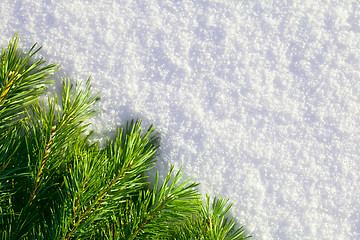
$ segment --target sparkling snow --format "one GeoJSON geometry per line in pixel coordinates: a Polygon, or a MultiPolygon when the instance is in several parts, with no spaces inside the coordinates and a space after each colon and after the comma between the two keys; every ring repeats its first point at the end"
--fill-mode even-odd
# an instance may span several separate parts
{"type": "Polygon", "coordinates": [[[57,90],[61,85],[61,76],[85,81],[91,75],[94,92],[101,91],[100,114],[93,119],[91,128],[97,131],[96,139],[101,141],[115,134],[115,129],[133,118],[143,119],[144,128],[153,123],[162,138],[157,167],[162,176],[166,174],[170,164],[183,165],[186,176],[193,176],[200,183],[202,193],[229,198],[234,203],[231,214],[257,239],[269,240],[274,239],[360,239],[360,18],[360,2],[356,0],[295,0],[291,1],[263,0],[194,0],[190,1],[172,0],[99,0],[95,1],[35,0],[2,0],[0,4],[0,44],[5,45],[18,30],[24,52],[37,42],[44,47],[40,54],[49,62],[61,63],[62,70],[55,75],[57,90]]]}

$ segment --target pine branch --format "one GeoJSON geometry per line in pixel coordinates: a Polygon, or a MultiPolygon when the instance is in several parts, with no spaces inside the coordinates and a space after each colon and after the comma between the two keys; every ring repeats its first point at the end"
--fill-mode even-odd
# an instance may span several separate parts
{"type": "Polygon", "coordinates": [[[206,197],[205,205],[201,203],[196,183],[191,183],[191,179],[182,180],[181,168],[173,177],[173,165],[163,183],[159,184],[159,178],[157,173],[154,187],[149,189],[146,174],[156,160],[157,138],[151,125],[143,135],[141,128],[141,121],[132,121],[124,128],[118,129],[115,139],[107,142],[105,149],[99,150],[98,143],[90,144],[89,139],[92,134],[84,135],[87,125],[83,122],[97,113],[91,108],[98,99],[98,95],[93,96],[90,91],[90,77],[84,86],[77,83],[73,86],[68,79],[63,79],[63,89],[60,104],[56,96],[46,102],[38,100],[39,94],[44,93],[44,84],[51,83],[48,79],[58,67],[54,64],[43,66],[45,61],[41,59],[32,63],[30,58],[41,49],[35,49],[36,43],[23,58],[17,49],[19,42],[16,33],[7,50],[3,49],[0,60],[0,239],[169,239],[244,239],[243,228],[235,229],[233,218],[229,221],[225,217],[231,206],[222,198],[216,199],[210,208],[210,197],[206,197]]]}
{"type": "Polygon", "coordinates": [[[140,122],[132,122],[127,125],[126,130],[119,130],[114,142],[109,141],[106,149],[95,156],[89,157],[92,154],[84,154],[85,158],[80,157],[79,161],[74,162],[72,169],[83,169],[82,172],[71,173],[67,182],[68,190],[71,194],[70,198],[75,199],[75,203],[73,209],[73,225],[65,238],[67,239],[91,224],[95,221],[106,218],[106,213],[110,212],[120,204],[124,202],[131,196],[144,188],[145,184],[142,174],[149,169],[150,164],[154,162],[155,147],[148,146],[156,141],[149,136],[153,131],[151,126],[143,137],[141,135],[140,122]],[[89,167],[81,167],[82,163],[89,167]]]}
{"type": "Polygon", "coordinates": [[[88,83],[83,90],[79,90],[81,85],[76,86],[73,92],[71,90],[72,86],[68,81],[64,81],[63,101],[61,105],[66,106],[66,112],[60,112],[55,109],[59,109],[56,95],[54,99],[48,99],[47,105],[42,101],[42,108],[39,103],[31,105],[31,110],[27,113],[28,117],[24,120],[25,126],[25,138],[27,149],[29,166],[33,176],[26,181],[32,182],[29,192],[28,203],[20,214],[17,226],[18,232],[13,236],[17,236],[26,229],[31,229],[34,224],[38,223],[32,219],[41,219],[41,215],[44,215],[44,210],[34,210],[39,208],[46,209],[50,208],[45,206],[53,203],[45,200],[52,199],[53,195],[59,195],[53,191],[49,194],[54,186],[61,186],[63,180],[58,174],[63,162],[63,158],[64,150],[69,147],[68,143],[73,138],[80,135],[84,130],[86,126],[82,125],[83,121],[92,116],[96,112],[90,109],[93,103],[97,100],[97,96],[93,97],[90,96],[90,87],[88,83]],[[33,206],[36,199],[38,204],[33,206]]]}
{"type": "MultiPolygon", "coordinates": [[[[30,58],[41,49],[34,50],[36,44],[32,47],[26,55],[22,57],[20,51],[17,49],[19,45],[19,40],[16,33],[13,38],[9,43],[7,50],[3,49],[0,59],[0,167],[0,188],[2,195],[1,200],[5,200],[11,208],[10,211],[16,220],[19,213],[16,209],[22,209],[17,204],[22,201],[21,193],[25,187],[21,183],[23,179],[29,177],[27,170],[26,163],[22,157],[27,155],[24,150],[24,146],[25,139],[22,127],[26,116],[26,108],[32,104],[40,94],[44,92],[44,84],[48,84],[52,82],[46,79],[57,70],[57,65],[52,64],[42,67],[46,61],[40,60],[30,64],[30,58]]],[[[0,226],[8,226],[8,231],[13,228],[12,221],[3,224],[7,219],[4,214],[0,218],[0,226]]],[[[1,230],[2,235],[10,237],[9,232],[5,231],[1,230]]]]}
{"type": "Polygon", "coordinates": [[[201,206],[198,213],[190,218],[179,226],[173,234],[173,239],[179,240],[198,239],[203,239],[210,240],[214,239],[225,240],[240,240],[249,238],[252,236],[245,236],[243,227],[235,228],[234,218],[230,219],[230,221],[225,217],[226,213],[231,209],[232,204],[228,204],[228,200],[221,198],[214,198],[213,202],[214,203],[210,204],[210,198],[207,194],[205,197],[205,202],[201,206]]]}
{"type": "Polygon", "coordinates": [[[0,135],[7,127],[18,123],[17,119],[24,114],[25,109],[33,103],[40,94],[44,93],[45,90],[44,85],[51,83],[47,78],[59,69],[56,64],[52,64],[44,66],[45,61],[41,59],[33,63],[30,63],[31,57],[41,49],[41,47],[35,50],[36,44],[34,44],[27,54],[23,58],[18,48],[20,42],[16,33],[13,38],[9,43],[7,50],[3,49],[0,61],[0,109],[0,135]]]}
{"type": "Polygon", "coordinates": [[[181,168],[177,173],[172,181],[171,181],[173,166],[171,166],[170,170],[163,184],[157,190],[158,182],[158,174],[157,174],[154,188],[150,191],[144,192],[139,198],[137,204],[133,207],[136,213],[129,213],[134,215],[130,217],[126,216],[128,213],[122,213],[125,215],[125,219],[123,219],[123,232],[127,232],[131,233],[125,238],[130,239],[140,238],[144,236],[150,237],[154,239],[166,238],[170,237],[171,229],[175,228],[175,226],[188,218],[193,213],[195,213],[198,206],[198,193],[196,187],[199,185],[195,183],[190,183],[192,179],[187,179],[181,182],[182,175],[181,168]]]}

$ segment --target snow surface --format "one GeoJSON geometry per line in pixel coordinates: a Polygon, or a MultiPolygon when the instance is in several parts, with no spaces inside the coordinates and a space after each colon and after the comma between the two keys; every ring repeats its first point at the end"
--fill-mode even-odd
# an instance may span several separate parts
{"type": "Polygon", "coordinates": [[[133,118],[143,119],[144,128],[153,123],[161,136],[161,145],[158,168],[162,176],[166,174],[171,163],[178,168],[182,165],[187,176],[193,176],[200,183],[202,193],[229,198],[233,202],[232,213],[256,239],[360,239],[360,126],[360,2],[356,0],[252,0],[195,0],[191,1],[171,0],[107,0],[88,1],[42,0],[0,0],[0,44],[5,45],[18,30],[24,52],[37,42],[44,47],[40,54],[50,62],[60,63],[63,70],[56,75],[57,87],[61,86],[61,77],[84,80],[91,76],[94,92],[101,91],[100,114],[94,118],[92,128],[98,132],[95,138],[103,142],[106,137],[114,135],[116,127],[133,118]]]}

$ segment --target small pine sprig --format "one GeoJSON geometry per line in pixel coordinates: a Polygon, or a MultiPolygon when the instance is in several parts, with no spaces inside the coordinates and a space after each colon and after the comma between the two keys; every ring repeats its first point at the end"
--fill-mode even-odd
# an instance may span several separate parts
{"type": "Polygon", "coordinates": [[[18,121],[13,121],[24,114],[25,109],[29,106],[36,100],[37,96],[41,95],[45,90],[45,85],[52,83],[52,81],[48,79],[53,73],[59,69],[57,64],[53,64],[45,65],[46,61],[41,59],[31,63],[32,56],[40,51],[41,47],[36,49],[36,42],[23,58],[19,49],[18,51],[19,43],[18,33],[15,33],[11,41],[10,41],[7,49],[3,48],[0,60],[0,134],[4,134],[3,131],[7,130],[9,124],[12,125],[18,123],[18,121]]]}
{"type": "Polygon", "coordinates": [[[131,121],[125,129],[119,129],[114,141],[109,140],[106,148],[99,151],[94,148],[78,154],[69,165],[69,172],[65,180],[66,188],[64,196],[66,202],[72,203],[70,207],[71,217],[71,223],[68,227],[68,231],[65,239],[89,236],[97,232],[97,228],[93,228],[112,217],[114,212],[128,200],[133,197],[137,197],[142,190],[148,185],[143,174],[150,169],[152,164],[155,160],[155,143],[157,139],[149,136],[154,130],[152,126],[142,136],[140,126],[141,122],[131,121]]]}
{"type": "Polygon", "coordinates": [[[226,214],[231,208],[232,204],[227,204],[229,200],[221,198],[214,198],[211,205],[210,196],[206,194],[204,203],[202,203],[198,213],[194,215],[181,225],[177,227],[174,233],[174,239],[179,240],[186,240],[199,239],[210,240],[214,239],[223,240],[241,240],[250,238],[252,236],[245,236],[244,230],[243,226],[239,228],[235,228],[234,218],[230,219],[230,221],[226,218],[226,214]]]}

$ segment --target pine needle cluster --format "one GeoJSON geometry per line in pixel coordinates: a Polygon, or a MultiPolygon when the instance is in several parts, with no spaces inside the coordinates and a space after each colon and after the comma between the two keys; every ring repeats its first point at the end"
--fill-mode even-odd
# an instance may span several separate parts
{"type": "Polygon", "coordinates": [[[172,165],[165,180],[161,183],[157,174],[151,188],[145,173],[154,166],[158,144],[157,137],[152,126],[145,131],[141,130],[141,121],[131,121],[123,128],[119,128],[114,140],[108,140],[106,146],[101,150],[98,143],[90,144],[89,139],[92,133],[86,134],[87,125],[84,121],[97,114],[92,106],[100,98],[90,92],[90,79],[83,85],[78,83],[72,84],[69,79],[63,79],[63,87],[61,98],[56,97],[40,100],[46,86],[52,82],[49,78],[59,67],[55,64],[46,65],[43,59],[35,61],[31,58],[41,49],[34,45],[27,54],[23,54],[18,50],[19,40],[16,33],[6,49],[4,47],[0,59],[0,239],[7,239],[197,239],[245,239],[243,227],[235,228],[234,219],[227,219],[225,215],[231,207],[225,199],[219,198],[212,201],[208,195],[203,201],[197,189],[198,184],[189,179],[182,179],[183,173],[181,169],[174,174],[172,165]]]}

